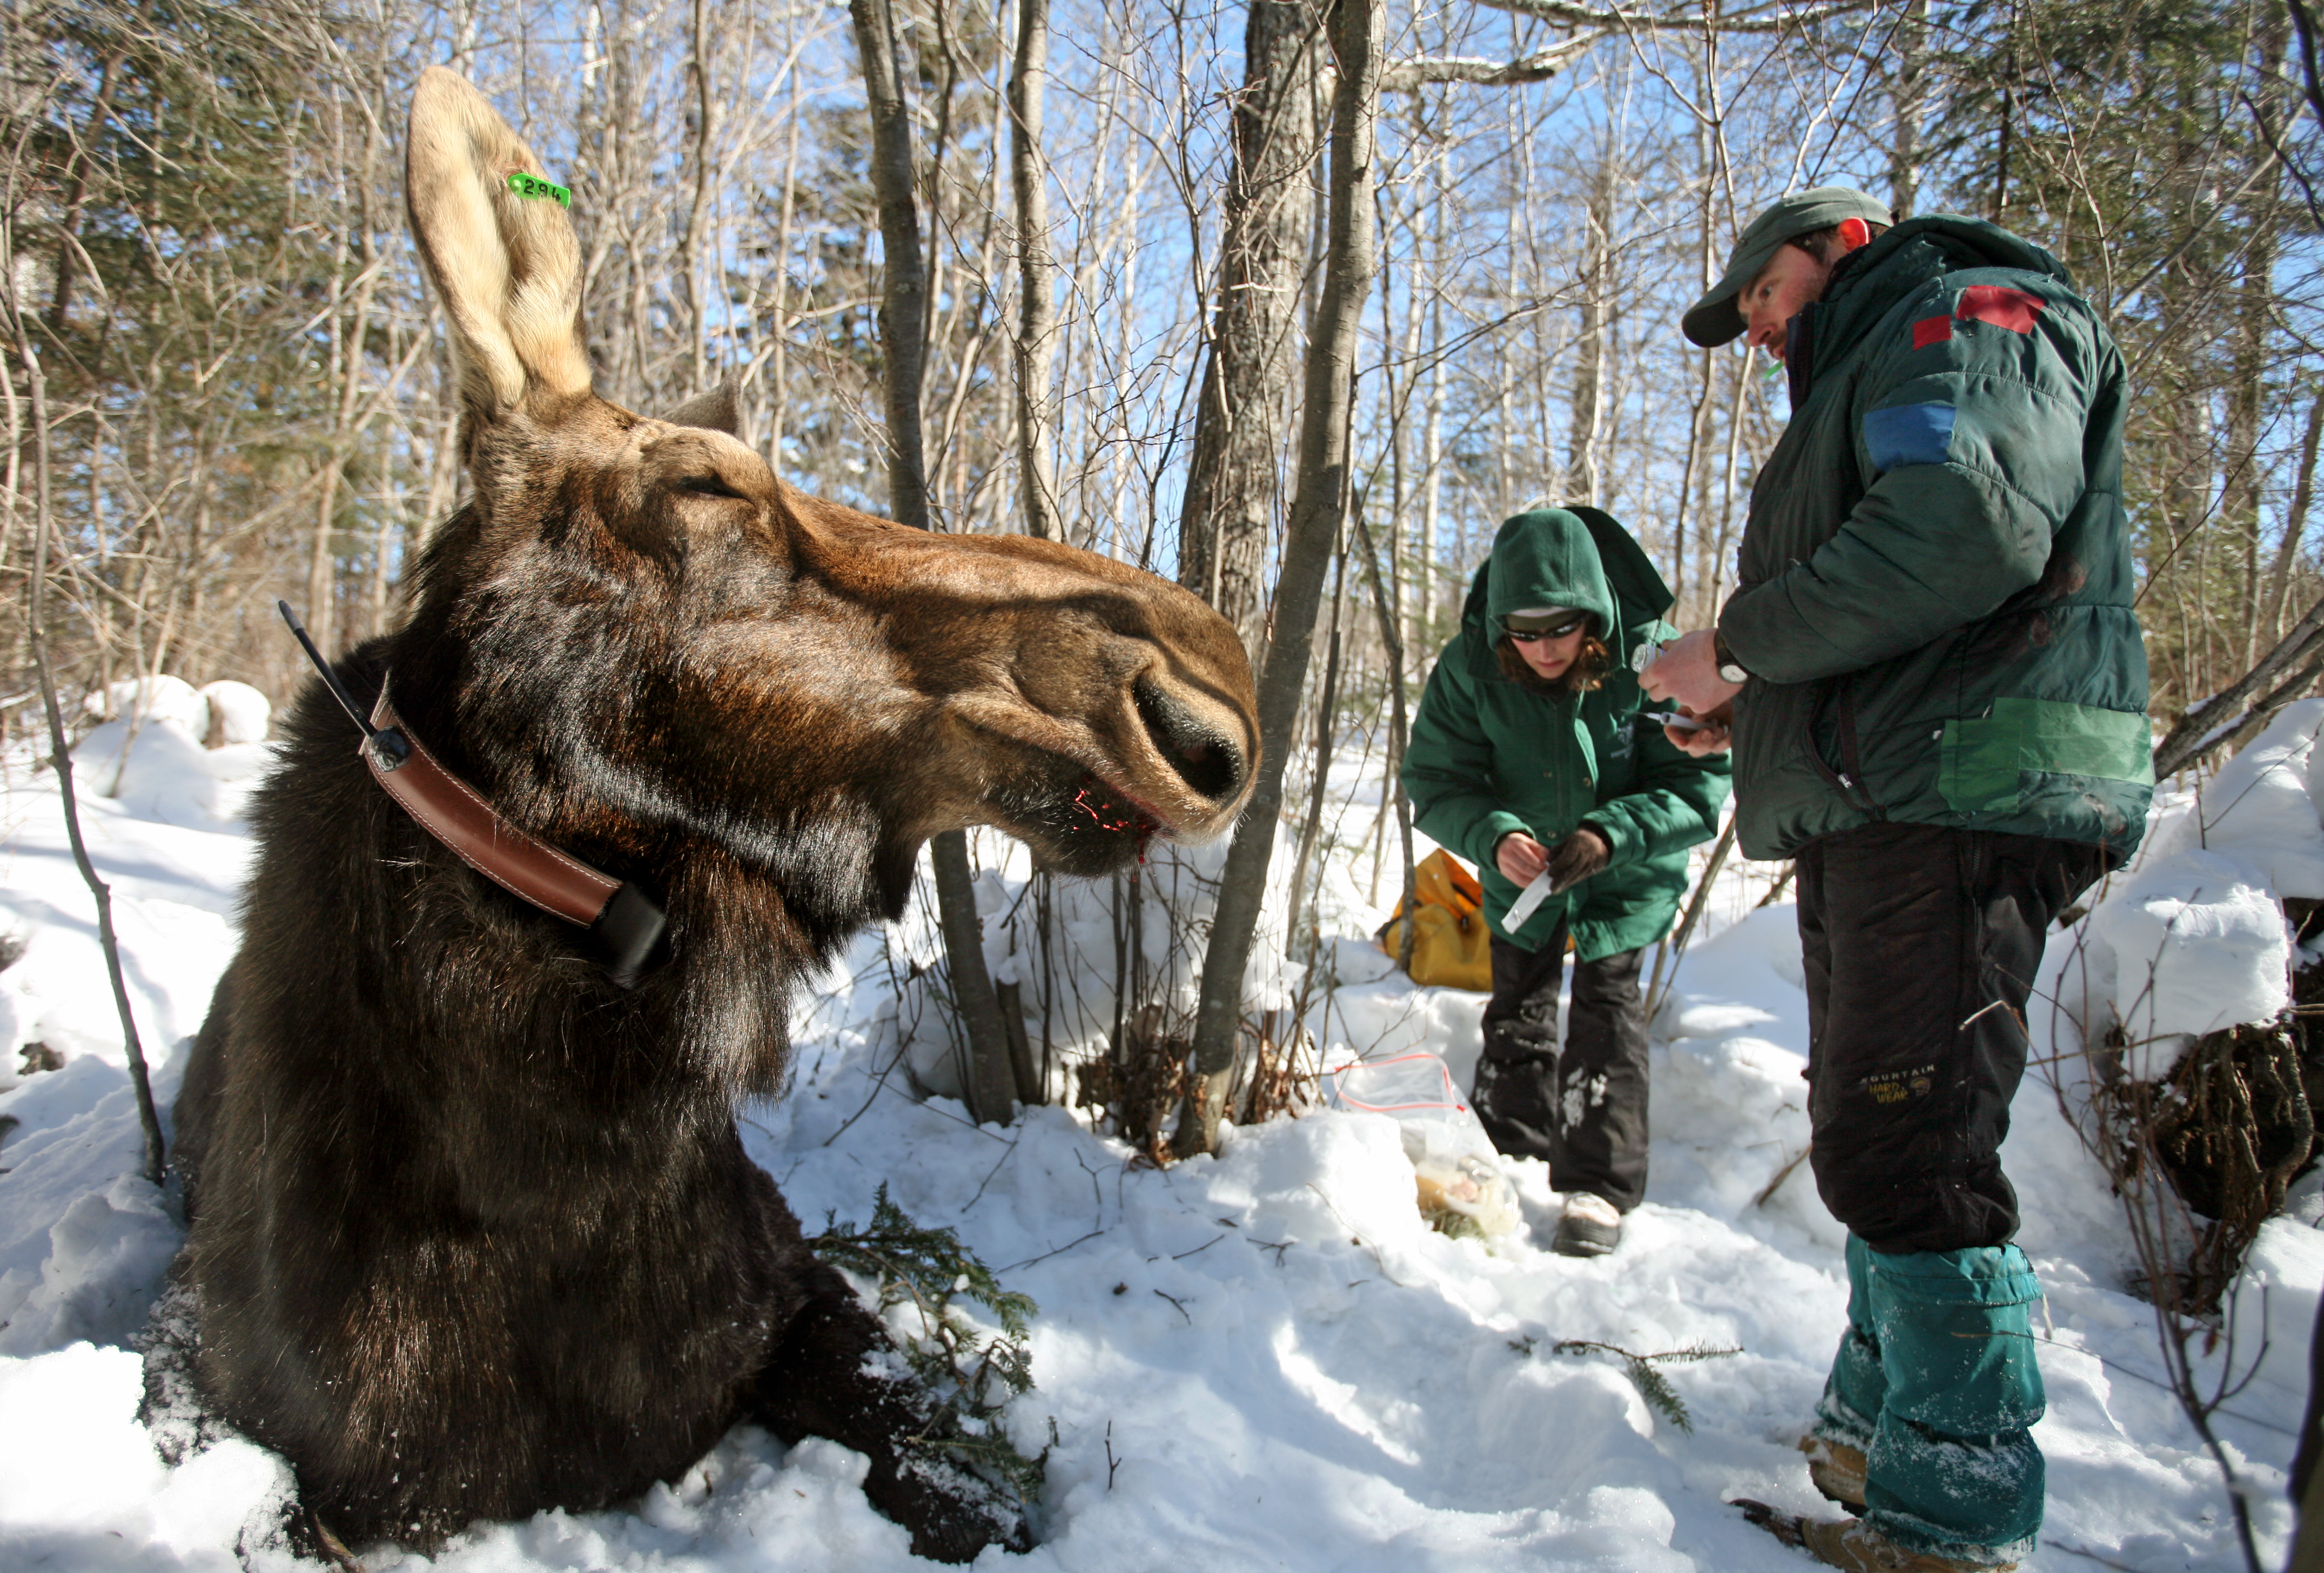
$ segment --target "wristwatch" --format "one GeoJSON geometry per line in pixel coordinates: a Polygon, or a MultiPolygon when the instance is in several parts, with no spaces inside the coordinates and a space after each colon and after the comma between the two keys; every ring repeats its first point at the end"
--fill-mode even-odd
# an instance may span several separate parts
{"type": "Polygon", "coordinates": [[[1722,634],[1714,630],[1714,658],[1717,664],[1717,673],[1721,681],[1740,685],[1748,680],[1750,675],[1736,659],[1722,634]]]}

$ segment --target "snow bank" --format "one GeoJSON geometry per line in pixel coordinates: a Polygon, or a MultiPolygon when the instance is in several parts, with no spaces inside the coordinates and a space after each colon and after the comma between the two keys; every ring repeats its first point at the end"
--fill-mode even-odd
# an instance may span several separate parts
{"type": "Polygon", "coordinates": [[[1807,1165],[1806,1002],[1794,906],[1782,906],[1757,910],[1688,952],[1675,988],[1655,1025],[1656,1037],[1668,1043],[1652,1063],[1653,1127],[1661,1145],[1676,1147],[1689,1191],[1721,1217],[1789,1226],[1828,1247],[1844,1246],[1845,1232],[1821,1206],[1807,1165]]]}
{"type": "Polygon", "coordinates": [[[267,696],[255,687],[237,681],[223,680],[206,685],[199,692],[208,709],[208,727],[203,735],[205,742],[213,747],[259,743],[267,741],[272,707],[267,696]]]}
{"type": "Polygon", "coordinates": [[[2289,938],[2282,909],[2252,865],[2226,853],[2190,851],[2163,856],[2134,873],[2091,916],[2093,971],[2107,980],[2114,1020],[2121,1024],[2135,1049],[2133,1074],[2147,1079],[2165,1072],[2190,1038],[2242,1023],[2270,1020],[2290,1002],[2289,938]]]}
{"type": "Polygon", "coordinates": [[[165,1466],[135,1418],[143,1394],[143,1359],[130,1350],[75,1343],[37,1360],[0,1358],[0,1557],[17,1568],[52,1567],[90,1573],[177,1568],[206,1573],[302,1567],[285,1552],[266,1552],[292,1493],[291,1473],[280,1458],[241,1440],[222,1440],[174,1468],[165,1466]]]}
{"type": "Polygon", "coordinates": [[[2256,740],[2222,766],[2190,803],[2156,824],[2146,860],[2150,862],[2191,851],[2229,851],[2263,875],[2266,888],[2279,897],[2324,898],[2324,824],[2319,814],[2319,787],[2324,787],[2324,760],[2316,747],[2319,729],[2324,729],[2324,698],[2288,705],[2256,740]]]}
{"type": "MultiPolygon", "coordinates": [[[[83,1055],[0,1098],[0,1110],[25,1128],[5,1145],[8,1207],[0,1210],[0,1355],[29,1355],[79,1339],[121,1344],[140,1329],[183,1233],[153,1187],[140,1175],[142,1146],[127,1072],[103,1058],[83,1055]]],[[[174,1092],[175,1077],[156,1093],[164,1101],[174,1092]]]]}
{"type": "Polygon", "coordinates": [[[202,830],[235,827],[244,814],[248,796],[274,763],[273,750],[265,743],[272,707],[263,694],[245,684],[222,680],[198,691],[178,677],[165,676],[118,682],[87,701],[90,713],[114,717],[92,728],[73,748],[76,785],[83,795],[113,799],[138,817],[202,830]]]}
{"type": "Polygon", "coordinates": [[[126,721],[108,722],[94,729],[73,749],[77,782],[85,777],[93,795],[115,798],[137,816],[194,829],[221,828],[237,823],[245,814],[248,796],[273,764],[273,750],[264,742],[234,743],[215,750],[206,749],[193,731],[175,720],[162,719],[138,724],[126,721]]]}
{"type": "Polygon", "coordinates": [[[88,714],[106,720],[174,722],[198,738],[207,732],[209,723],[208,700],[182,678],[165,674],[155,676],[123,679],[88,695],[83,703],[88,714]]]}

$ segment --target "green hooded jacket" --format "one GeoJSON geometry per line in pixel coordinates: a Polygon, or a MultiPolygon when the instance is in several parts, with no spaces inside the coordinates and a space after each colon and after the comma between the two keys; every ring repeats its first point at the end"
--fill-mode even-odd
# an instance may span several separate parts
{"type": "Polygon", "coordinates": [[[2135,581],[2120,483],[2126,370],[2107,331],[2054,257],[1988,223],[1942,215],[1907,221],[1840,260],[1823,298],[1793,321],[1787,355],[1794,415],[1754,483],[1736,591],[1718,621],[1729,649],[1753,677],[1735,701],[1738,842],[1749,858],[1787,858],[1812,838],[1886,819],[2090,842],[2126,856],[2139,842],[2153,787],[2146,662],[2131,603],[2135,581]]]}
{"type": "Polygon", "coordinates": [[[1665,936],[1687,885],[1686,849],[1712,836],[1729,784],[1725,756],[1698,759],[1670,745],[1659,724],[1639,718],[1643,697],[1630,659],[1637,645],[1675,635],[1661,619],[1674,599],[1640,547],[1613,518],[1591,508],[1528,511],[1505,522],[1464,605],[1462,629],[1438,658],[1415,719],[1400,776],[1422,831],[1479,869],[1492,931],[1529,951],[1539,949],[1569,915],[1577,954],[1586,961],[1644,946],[1665,936]],[[1504,613],[1545,605],[1591,612],[1613,659],[1600,688],[1584,694],[1545,694],[1522,686],[1501,672],[1494,649],[1504,613]],[[1584,823],[1606,839],[1611,854],[1606,869],[1541,906],[1517,934],[1508,934],[1502,920],[1519,890],[1499,871],[1492,851],[1503,834],[1521,830],[1551,846],[1584,823]]]}

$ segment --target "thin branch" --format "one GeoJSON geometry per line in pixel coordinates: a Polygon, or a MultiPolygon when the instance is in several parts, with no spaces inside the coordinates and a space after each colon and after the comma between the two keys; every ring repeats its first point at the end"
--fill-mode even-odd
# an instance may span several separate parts
{"type": "Polygon", "coordinates": [[[19,360],[25,373],[32,432],[35,477],[35,546],[27,635],[38,676],[68,833],[76,863],[96,905],[101,946],[124,1037],[124,1046],[143,1134],[143,1171],[147,1181],[159,1188],[165,1181],[165,1150],[141,1041],[126,989],[107,887],[89,859],[78,810],[71,757],[66,740],[46,636],[44,593],[53,521],[51,496],[51,471],[44,382],[37,353],[25,335],[21,309],[10,310],[19,360]]]}
{"type": "Polygon", "coordinates": [[[1383,68],[1380,79],[1381,92],[1409,92],[1430,84],[1452,83],[1483,86],[1508,86],[1543,82],[1555,78],[1564,67],[1608,35],[1594,31],[1509,62],[1482,58],[1422,58],[1392,62],[1383,68]]]}
{"type": "Polygon", "coordinates": [[[1603,30],[1671,29],[1700,32],[1706,28],[1721,32],[1765,33],[1803,30],[1833,17],[1877,8],[1881,0],[1845,0],[1794,10],[1780,5],[1762,5],[1707,20],[1700,5],[1679,6],[1661,13],[1602,9],[1555,0],[1477,0],[1481,6],[1574,26],[1603,30]]]}

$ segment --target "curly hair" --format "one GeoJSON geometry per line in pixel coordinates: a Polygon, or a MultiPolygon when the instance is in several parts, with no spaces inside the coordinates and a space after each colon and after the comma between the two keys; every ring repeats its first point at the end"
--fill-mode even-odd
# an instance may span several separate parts
{"type": "Polygon", "coordinates": [[[1545,694],[1582,694],[1600,688],[1612,662],[1609,649],[1593,632],[1583,636],[1575,660],[1555,679],[1545,679],[1534,670],[1506,633],[1496,639],[1494,649],[1499,668],[1505,676],[1530,691],[1545,694]]]}

